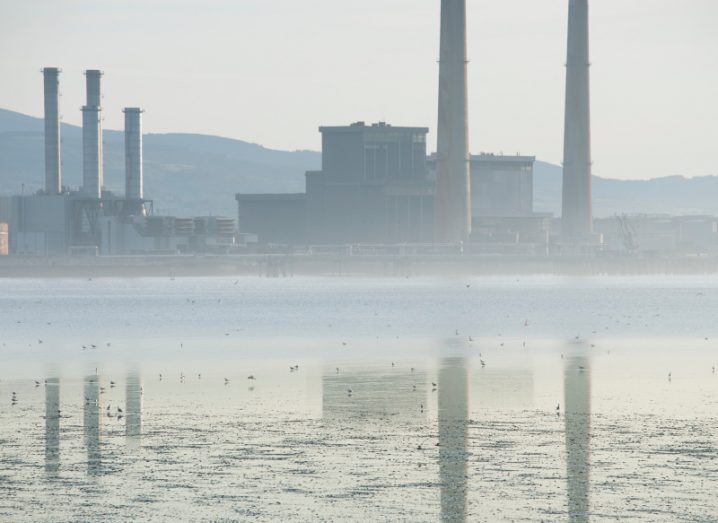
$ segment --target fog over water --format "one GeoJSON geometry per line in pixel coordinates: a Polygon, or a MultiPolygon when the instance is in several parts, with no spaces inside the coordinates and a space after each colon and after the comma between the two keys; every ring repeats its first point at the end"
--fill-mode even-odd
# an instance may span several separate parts
{"type": "Polygon", "coordinates": [[[712,276],[611,278],[515,277],[497,278],[260,278],[0,279],[0,521],[136,520],[263,521],[374,521],[710,521],[718,515],[718,376],[717,278],[712,276]]]}

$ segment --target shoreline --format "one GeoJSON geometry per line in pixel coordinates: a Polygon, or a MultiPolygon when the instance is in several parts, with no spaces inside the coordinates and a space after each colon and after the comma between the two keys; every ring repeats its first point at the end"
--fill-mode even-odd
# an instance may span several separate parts
{"type": "Polygon", "coordinates": [[[466,254],[448,255],[373,255],[319,254],[305,255],[291,254],[252,254],[248,255],[192,256],[128,256],[60,257],[47,258],[11,256],[0,259],[0,278],[151,277],[248,276],[281,278],[295,276],[371,276],[398,277],[456,275],[589,275],[718,274],[718,256],[629,258],[619,257],[537,257],[533,258],[466,254]]]}

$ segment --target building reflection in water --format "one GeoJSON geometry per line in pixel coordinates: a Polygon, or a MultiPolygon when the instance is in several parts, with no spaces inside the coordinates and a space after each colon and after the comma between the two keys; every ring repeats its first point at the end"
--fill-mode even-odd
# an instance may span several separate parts
{"type": "Polygon", "coordinates": [[[142,413],[143,391],[141,377],[137,371],[131,371],[126,378],[126,407],[125,411],[126,431],[126,436],[129,447],[138,447],[141,441],[142,425],[142,413]]]}
{"type": "Polygon", "coordinates": [[[101,474],[102,463],[101,462],[101,448],[100,444],[101,422],[101,409],[99,377],[96,375],[86,376],[84,383],[84,397],[85,401],[84,410],[84,430],[85,444],[87,451],[87,467],[88,475],[92,476],[101,474]]]}
{"type": "Polygon", "coordinates": [[[48,476],[53,477],[57,475],[59,470],[60,454],[59,444],[60,440],[60,382],[58,378],[51,378],[46,380],[45,387],[45,405],[46,409],[45,416],[45,469],[48,476]]]}
{"type": "Polygon", "coordinates": [[[325,420],[366,418],[375,419],[410,420],[426,419],[423,406],[428,390],[428,380],[425,370],[418,368],[412,371],[408,368],[383,364],[373,366],[357,367],[345,366],[337,373],[335,367],[325,369],[322,380],[322,416],[325,420]]]}
{"type": "Polygon", "coordinates": [[[566,445],[568,507],[569,515],[569,521],[573,523],[585,523],[589,521],[590,459],[591,376],[590,361],[586,355],[567,357],[564,361],[564,414],[566,445]]]}
{"type": "Polygon", "coordinates": [[[468,378],[469,366],[468,360],[461,358],[441,360],[438,375],[438,419],[441,498],[441,509],[442,521],[451,522],[462,522],[466,520],[467,500],[467,464],[468,458],[467,447],[469,382],[468,378]]]}

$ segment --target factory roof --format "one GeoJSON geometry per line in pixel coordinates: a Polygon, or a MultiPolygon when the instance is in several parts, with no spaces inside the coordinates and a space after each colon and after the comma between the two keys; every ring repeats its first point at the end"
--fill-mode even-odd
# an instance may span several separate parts
{"type": "Polygon", "coordinates": [[[319,127],[319,131],[323,133],[327,131],[332,132],[343,132],[350,133],[363,132],[369,130],[374,132],[379,131],[396,131],[422,133],[428,133],[430,128],[424,127],[395,127],[385,122],[379,122],[368,125],[364,121],[359,121],[347,126],[323,126],[319,127]]]}

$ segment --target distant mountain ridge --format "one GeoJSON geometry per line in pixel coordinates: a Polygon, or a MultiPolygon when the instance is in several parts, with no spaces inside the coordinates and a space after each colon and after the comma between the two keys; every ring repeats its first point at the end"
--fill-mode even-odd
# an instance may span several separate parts
{"type": "MultiPolygon", "coordinates": [[[[208,214],[236,216],[234,193],[287,192],[300,192],[304,190],[304,172],[321,168],[321,154],[313,151],[280,151],[243,141],[207,135],[173,133],[169,134],[148,134],[144,136],[145,186],[146,197],[155,201],[155,212],[179,215],[204,215],[208,214]]],[[[622,213],[673,214],[718,214],[718,175],[690,178],[671,176],[643,181],[627,181],[593,177],[594,214],[598,217],[622,213]]],[[[42,189],[44,182],[43,120],[0,108],[0,194],[18,194],[23,186],[26,194],[42,189]]],[[[534,193],[535,211],[560,214],[561,200],[561,167],[537,160],[535,168],[534,193]]],[[[122,131],[105,130],[104,135],[105,187],[120,194],[124,193],[124,144],[122,131]]],[[[77,187],[81,184],[82,160],[81,128],[72,125],[62,124],[63,185],[77,187]]]]}

